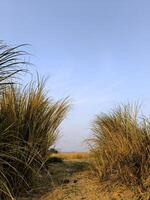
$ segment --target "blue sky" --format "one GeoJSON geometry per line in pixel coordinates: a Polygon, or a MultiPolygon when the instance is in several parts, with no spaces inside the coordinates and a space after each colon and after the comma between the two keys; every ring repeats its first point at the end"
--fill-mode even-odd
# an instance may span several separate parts
{"type": "Polygon", "coordinates": [[[67,118],[61,126],[62,136],[56,145],[64,151],[85,150],[85,145],[82,141],[91,134],[90,128],[92,120],[97,113],[108,111],[115,105],[129,101],[134,102],[138,100],[142,103],[143,109],[146,113],[150,113],[150,0],[37,0],[6,0],[4,1],[0,0],[0,38],[9,44],[16,45],[24,43],[32,44],[26,50],[34,55],[27,57],[35,66],[31,67],[33,71],[37,70],[41,75],[50,76],[47,85],[50,95],[57,99],[65,97],[69,95],[72,100],[72,108],[67,118]]]}

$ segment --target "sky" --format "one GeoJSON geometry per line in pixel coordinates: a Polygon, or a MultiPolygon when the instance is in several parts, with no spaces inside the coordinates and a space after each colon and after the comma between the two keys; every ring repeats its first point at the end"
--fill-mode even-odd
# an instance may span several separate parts
{"type": "MultiPolygon", "coordinates": [[[[55,99],[65,98],[70,95],[71,108],[61,127],[61,136],[55,146],[63,151],[82,151],[88,149],[85,140],[92,135],[91,128],[95,115],[103,112],[107,112],[120,103],[134,102],[138,101],[142,104],[142,108],[146,115],[150,113],[150,0],[37,0],[0,0],[0,40],[4,40],[8,45],[31,44],[25,49],[32,55],[27,55],[26,59],[34,64],[31,71],[38,71],[41,76],[49,76],[46,87],[49,91],[49,95],[55,99]]],[[[23,81],[28,78],[22,77],[23,81]]]]}

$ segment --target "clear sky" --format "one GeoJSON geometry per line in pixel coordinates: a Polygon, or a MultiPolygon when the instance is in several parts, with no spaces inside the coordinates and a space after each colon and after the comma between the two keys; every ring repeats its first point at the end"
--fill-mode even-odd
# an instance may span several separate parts
{"type": "Polygon", "coordinates": [[[129,101],[134,102],[138,100],[143,103],[143,109],[146,113],[150,113],[150,0],[0,0],[0,40],[3,40],[9,44],[15,45],[25,43],[32,44],[27,50],[34,55],[30,57],[30,61],[34,64],[33,69],[38,70],[41,75],[51,76],[47,83],[47,87],[50,91],[50,95],[57,99],[65,97],[69,95],[72,100],[72,108],[67,118],[64,122],[61,128],[62,136],[57,144],[58,147],[65,151],[84,150],[85,148],[83,141],[90,133],[90,127],[94,116],[98,113],[107,111],[117,104],[129,101]]]}

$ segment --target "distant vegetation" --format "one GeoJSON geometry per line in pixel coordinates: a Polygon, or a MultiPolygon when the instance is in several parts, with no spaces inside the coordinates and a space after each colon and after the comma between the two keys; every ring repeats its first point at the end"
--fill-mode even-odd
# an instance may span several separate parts
{"type": "Polygon", "coordinates": [[[53,156],[61,158],[65,160],[71,160],[80,159],[84,159],[85,160],[89,158],[89,153],[87,152],[65,152],[67,153],[63,152],[62,152],[55,154],[55,153],[50,156],[54,157],[53,156]]]}
{"type": "Polygon", "coordinates": [[[58,101],[54,101],[46,96],[43,80],[39,80],[30,83],[25,87],[23,88],[19,85],[14,84],[17,76],[19,72],[25,72],[24,67],[26,63],[19,58],[25,53],[19,50],[20,47],[11,48],[1,43],[0,46],[0,96],[0,199],[10,199],[17,198],[23,192],[25,192],[31,189],[32,181],[40,169],[42,170],[47,157],[47,153],[50,146],[54,144],[58,136],[58,128],[64,117],[68,108],[68,103],[67,99],[58,101]]]}
{"type": "Polygon", "coordinates": [[[93,139],[94,145],[92,151],[94,158],[94,173],[98,176],[101,183],[106,183],[109,188],[113,187],[113,185],[124,185],[128,187],[133,189],[138,188],[138,193],[136,190],[135,194],[140,194],[140,198],[148,199],[150,192],[150,120],[143,116],[139,116],[138,107],[130,105],[124,105],[126,106],[121,106],[115,109],[109,114],[102,114],[97,116],[93,124],[93,139]]]}

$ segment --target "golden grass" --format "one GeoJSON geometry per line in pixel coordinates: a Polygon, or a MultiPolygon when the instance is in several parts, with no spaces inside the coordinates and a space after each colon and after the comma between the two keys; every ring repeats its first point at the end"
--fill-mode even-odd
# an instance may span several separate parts
{"type": "Polygon", "coordinates": [[[59,153],[50,155],[52,154],[48,155],[51,156],[52,156],[61,158],[65,160],[69,160],[80,159],[88,159],[89,157],[89,153],[87,152],[61,152],[59,153]]]}
{"type": "Polygon", "coordinates": [[[44,87],[45,80],[39,80],[38,76],[36,81],[31,81],[27,86],[23,87],[20,85],[16,85],[16,75],[22,72],[26,72],[26,62],[19,56],[24,56],[26,53],[18,48],[22,46],[15,47],[10,47],[4,44],[0,40],[0,199],[7,200],[18,199],[19,196],[32,190],[32,185],[33,179],[39,175],[39,171],[44,173],[46,171],[45,160],[47,156],[47,152],[49,147],[54,144],[59,134],[59,126],[64,118],[67,110],[68,110],[68,103],[67,99],[57,101],[53,101],[53,99],[47,97],[47,93],[44,87]]]}
{"type": "Polygon", "coordinates": [[[150,198],[150,185],[149,181],[150,173],[150,121],[144,117],[139,116],[137,106],[128,105],[119,107],[108,114],[98,115],[93,125],[94,136],[93,139],[95,145],[93,146],[92,151],[94,159],[94,166],[93,170],[95,174],[99,179],[101,184],[105,184],[107,190],[110,186],[111,191],[112,189],[112,185],[119,187],[128,187],[132,188],[132,191],[142,199],[146,199],[146,200],[150,198]]]}

